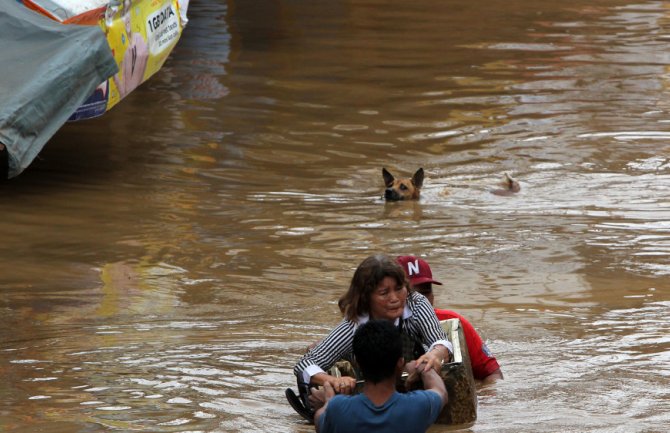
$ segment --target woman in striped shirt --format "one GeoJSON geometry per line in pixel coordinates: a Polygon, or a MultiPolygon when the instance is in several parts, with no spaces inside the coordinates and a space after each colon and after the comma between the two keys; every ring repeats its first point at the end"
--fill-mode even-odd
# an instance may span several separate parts
{"type": "Polygon", "coordinates": [[[453,349],[435,314],[430,302],[423,296],[410,291],[404,270],[393,258],[383,255],[375,255],[367,258],[360,264],[353,275],[349,289],[339,300],[338,305],[344,317],[342,321],[330,332],[328,336],[307,352],[295,366],[294,371],[300,384],[322,385],[328,381],[337,393],[351,394],[355,388],[357,378],[347,377],[336,377],[325,373],[338,361],[344,359],[353,362],[353,336],[356,328],[371,319],[383,319],[391,321],[397,325],[406,339],[419,344],[423,352],[413,365],[426,364],[425,369],[433,368],[438,372],[443,362],[448,362],[453,349]]]}

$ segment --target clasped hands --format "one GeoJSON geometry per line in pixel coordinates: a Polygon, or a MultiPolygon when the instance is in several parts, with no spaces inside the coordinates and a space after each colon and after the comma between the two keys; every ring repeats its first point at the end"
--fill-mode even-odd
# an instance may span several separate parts
{"type": "Polygon", "coordinates": [[[312,388],[308,399],[310,403],[315,410],[321,407],[336,394],[352,394],[356,388],[356,378],[345,376],[338,377],[327,375],[323,379],[323,386],[316,388],[312,388]]]}
{"type": "Polygon", "coordinates": [[[432,370],[439,374],[445,358],[439,350],[431,350],[420,357],[416,360],[411,361],[405,364],[405,371],[409,374],[405,382],[407,388],[410,389],[412,384],[418,381],[422,373],[431,371],[432,370]]]}

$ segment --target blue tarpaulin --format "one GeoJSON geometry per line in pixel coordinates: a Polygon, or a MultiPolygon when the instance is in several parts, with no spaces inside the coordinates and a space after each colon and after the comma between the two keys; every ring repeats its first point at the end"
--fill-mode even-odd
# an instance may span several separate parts
{"type": "Polygon", "coordinates": [[[9,177],[17,176],[30,164],[47,142],[79,107],[94,92],[95,88],[117,72],[118,68],[102,30],[97,26],[64,25],[39,14],[12,0],[0,0],[0,143],[5,146],[9,157],[9,177]]]}

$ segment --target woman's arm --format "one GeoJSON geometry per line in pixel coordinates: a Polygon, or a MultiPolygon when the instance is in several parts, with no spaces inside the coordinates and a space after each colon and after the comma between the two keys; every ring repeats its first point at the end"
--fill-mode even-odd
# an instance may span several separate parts
{"type": "Polygon", "coordinates": [[[428,369],[433,368],[437,371],[440,371],[441,365],[451,359],[451,353],[453,353],[453,346],[449,341],[446,334],[436,316],[432,306],[426,298],[416,295],[409,299],[413,317],[413,323],[416,327],[423,344],[430,347],[429,351],[416,361],[420,363],[425,361],[428,365],[428,369]]]}
{"type": "MultiPolygon", "coordinates": [[[[323,385],[326,381],[332,385],[336,392],[340,392],[339,388],[349,387],[350,392],[355,386],[355,378],[339,378],[329,375],[325,371],[329,369],[338,361],[342,359],[352,360],[354,324],[344,319],[340,324],[331,331],[330,334],[304,355],[294,368],[294,372],[298,378],[306,383],[310,383],[314,385],[323,385]]],[[[342,390],[343,394],[348,392],[342,390]]]]}

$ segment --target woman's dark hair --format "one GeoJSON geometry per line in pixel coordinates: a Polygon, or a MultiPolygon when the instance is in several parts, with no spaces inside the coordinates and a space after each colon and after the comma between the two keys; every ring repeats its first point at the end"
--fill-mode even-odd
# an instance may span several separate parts
{"type": "Polygon", "coordinates": [[[353,342],[353,350],[355,358],[361,370],[364,379],[375,384],[394,376],[398,364],[398,360],[402,357],[402,341],[400,332],[390,321],[384,320],[370,320],[358,328],[354,335],[353,342]]]}
{"type": "Polygon", "coordinates": [[[367,258],[361,262],[354,273],[348,290],[339,300],[338,305],[345,318],[352,321],[356,321],[359,316],[370,313],[370,299],[372,294],[377,288],[379,284],[385,277],[392,277],[400,287],[406,287],[409,293],[409,287],[404,270],[401,265],[392,258],[385,255],[375,255],[367,258]]]}

